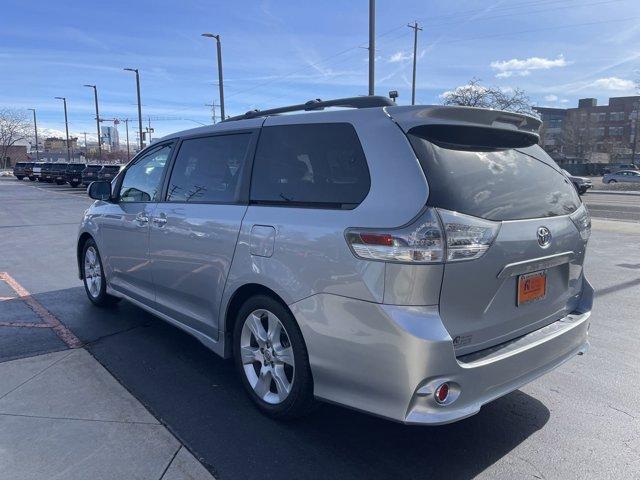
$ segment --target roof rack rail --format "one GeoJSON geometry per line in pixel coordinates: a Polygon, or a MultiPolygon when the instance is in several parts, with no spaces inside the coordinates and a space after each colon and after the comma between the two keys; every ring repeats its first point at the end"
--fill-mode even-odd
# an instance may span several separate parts
{"type": "Polygon", "coordinates": [[[284,113],[300,111],[311,111],[322,110],[328,107],[365,108],[392,106],[396,105],[391,99],[383,96],[358,96],[324,101],[317,99],[311,100],[306,103],[264,110],[251,110],[242,115],[230,117],[223,121],[232,121],[255,118],[284,113]]]}

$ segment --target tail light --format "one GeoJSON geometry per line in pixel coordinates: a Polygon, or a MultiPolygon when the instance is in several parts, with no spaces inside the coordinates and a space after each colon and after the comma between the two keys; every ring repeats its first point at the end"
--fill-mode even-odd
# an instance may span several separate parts
{"type": "Polygon", "coordinates": [[[590,238],[591,230],[591,218],[589,213],[584,204],[582,204],[574,213],[570,215],[571,220],[572,220],[579,232],[582,240],[586,241],[590,238]]]}
{"type": "Polygon", "coordinates": [[[380,231],[381,230],[347,229],[346,238],[354,254],[358,257],[363,259],[410,263],[437,263],[443,261],[444,247],[442,232],[435,209],[427,208],[411,225],[397,229],[380,231]]]}
{"type": "Polygon", "coordinates": [[[377,230],[352,228],[346,231],[346,239],[355,256],[362,259],[421,264],[448,262],[474,259],[482,256],[494,240],[501,224],[441,209],[426,208],[410,225],[396,229],[377,230]]]}

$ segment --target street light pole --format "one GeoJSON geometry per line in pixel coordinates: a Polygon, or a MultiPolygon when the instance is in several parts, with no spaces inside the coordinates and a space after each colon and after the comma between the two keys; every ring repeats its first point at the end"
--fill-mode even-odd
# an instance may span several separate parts
{"type": "Polygon", "coordinates": [[[123,121],[125,121],[126,135],[127,155],[127,161],[131,160],[130,159],[130,155],[129,136],[129,126],[128,128],[129,119],[127,118],[123,121]]]}
{"type": "MultiPolygon", "coordinates": [[[[83,85],[86,87],[93,88],[94,92],[95,107],[96,121],[97,134],[98,148],[98,159],[101,160],[102,153],[101,146],[100,122],[99,113],[97,87],[96,85],[83,85]]],[[[86,144],[85,147],[86,149],[86,144]]]]}
{"type": "Polygon", "coordinates": [[[222,57],[221,48],[221,42],[220,35],[214,35],[210,33],[204,33],[200,36],[211,38],[215,38],[217,43],[217,55],[219,92],[220,102],[221,120],[225,120],[224,94],[223,77],[222,57]]]}
{"type": "Polygon", "coordinates": [[[35,135],[36,156],[36,161],[39,162],[39,157],[38,136],[38,131],[37,127],[36,110],[32,108],[27,109],[33,112],[34,131],[35,135]]]}
{"type": "Polygon", "coordinates": [[[64,109],[65,123],[66,137],[67,159],[70,164],[71,160],[70,149],[69,138],[68,121],[67,110],[66,97],[55,97],[55,99],[58,99],[63,100],[64,109]]]}
{"type": "Polygon", "coordinates": [[[140,85],[139,74],[139,70],[131,68],[124,68],[125,71],[135,72],[136,78],[137,99],[138,113],[138,123],[140,134],[139,145],[141,151],[143,148],[143,134],[142,123],[141,102],[140,85]]]}
{"type": "Polygon", "coordinates": [[[415,99],[416,77],[416,73],[417,51],[417,35],[419,30],[422,30],[421,26],[420,28],[415,20],[413,25],[409,24],[408,27],[414,29],[414,35],[413,58],[413,66],[412,89],[412,94],[411,105],[415,105],[415,99]]]}
{"type": "Polygon", "coordinates": [[[368,94],[370,95],[374,95],[375,89],[375,0],[369,0],[369,43],[368,76],[369,89],[368,94]]]}

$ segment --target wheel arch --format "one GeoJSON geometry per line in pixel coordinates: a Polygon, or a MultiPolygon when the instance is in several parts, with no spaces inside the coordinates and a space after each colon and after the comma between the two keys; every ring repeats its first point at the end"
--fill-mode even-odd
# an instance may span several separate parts
{"type": "Polygon", "coordinates": [[[270,288],[260,283],[246,283],[237,288],[233,293],[227,303],[223,318],[223,324],[221,327],[221,333],[226,337],[224,357],[230,357],[232,354],[232,343],[233,331],[235,326],[236,318],[240,309],[246,300],[256,295],[265,295],[270,297],[279,302],[286,309],[287,309],[297,323],[297,320],[284,300],[279,294],[270,288]]]}
{"type": "Polygon", "coordinates": [[[92,239],[95,243],[95,240],[91,234],[87,232],[83,232],[78,239],[76,252],[78,272],[79,278],[83,280],[83,270],[81,266],[82,264],[82,254],[84,246],[89,239],[92,239]]]}

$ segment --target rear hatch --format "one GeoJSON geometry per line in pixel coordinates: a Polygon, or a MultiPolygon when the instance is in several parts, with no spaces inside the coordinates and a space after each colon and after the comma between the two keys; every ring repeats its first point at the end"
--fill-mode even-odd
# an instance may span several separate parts
{"type": "Polygon", "coordinates": [[[586,242],[576,224],[576,216],[585,213],[577,192],[550,157],[536,144],[539,121],[530,117],[480,109],[441,107],[401,109],[388,108],[393,118],[406,132],[425,174],[429,187],[428,205],[442,211],[453,212],[495,222],[497,233],[490,246],[479,259],[445,262],[439,306],[442,319],[454,342],[457,356],[490,347],[528,333],[558,320],[576,309],[582,289],[582,266],[586,242]]]}

